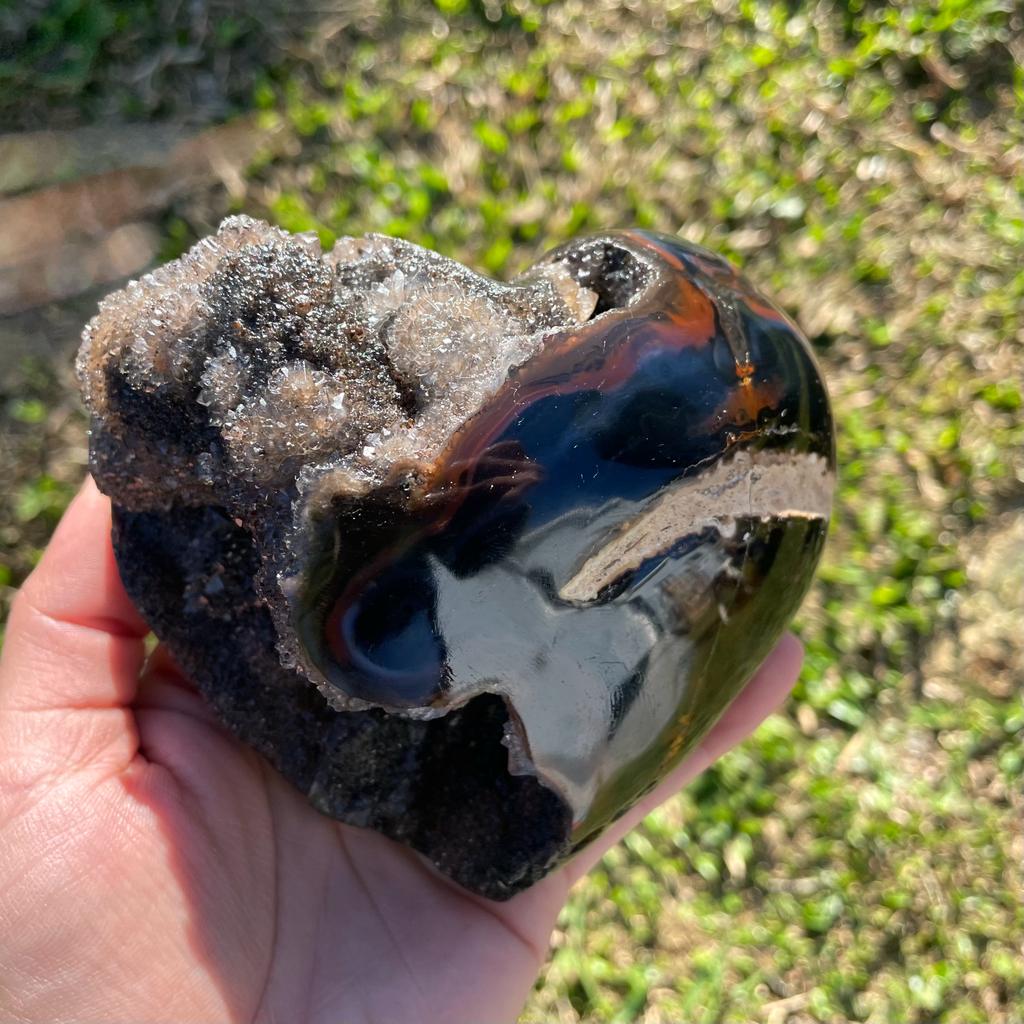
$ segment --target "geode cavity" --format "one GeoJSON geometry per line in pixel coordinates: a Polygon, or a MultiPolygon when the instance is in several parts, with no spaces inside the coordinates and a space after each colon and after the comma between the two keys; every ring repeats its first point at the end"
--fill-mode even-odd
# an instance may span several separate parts
{"type": "Polygon", "coordinates": [[[580,239],[555,250],[510,284],[497,283],[410,243],[379,236],[345,240],[324,256],[316,241],[234,217],[185,256],[108,298],[85,332],[78,365],[92,426],[92,473],[114,503],[114,545],[124,583],[155,631],[228,724],[329,815],[409,843],[465,887],[501,899],[531,884],[619,815],[696,744],[772,647],[805,594],[825,537],[835,469],[828,398],[808,347],[793,325],[717,256],[673,238],[633,230],[580,239]]]}

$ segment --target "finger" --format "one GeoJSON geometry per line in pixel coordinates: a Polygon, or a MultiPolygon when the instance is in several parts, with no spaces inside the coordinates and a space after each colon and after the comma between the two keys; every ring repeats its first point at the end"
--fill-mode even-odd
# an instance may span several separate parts
{"type": "Polygon", "coordinates": [[[133,707],[136,712],[153,710],[178,712],[208,724],[219,725],[219,720],[211,707],[201,695],[195,685],[184,673],[166,647],[162,644],[154,649],[143,668],[133,707]]]}
{"type": "Polygon", "coordinates": [[[167,647],[161,643],[155,647],[147,659],[141,675],[140,686],[140,692],[153,681],[157,681],[162,685],[171,686],[198,696],[198,691],[194,683],[189,679],[167,647]]]}
{"type": "Polygon", "coordinates": [[[803,658],[803,647],[793,635],[786,634],[744,689],[692,754],[647,796],[630,809],[622,818],[581,851],[566,867],[572,883],[592,868],[610,848],[619,841],[647,815],[749,735],[784,702],[798,677],[803,658]]]}
{"type": "Polygon", "coordinates": [[[0,716],[22,711],[95,709],[127,706],[133,699],[144,654],[143,639],[148,630],[121,585],[112,550],[110,505],[89,479],[63,517],[38,567],[27,580],[12,605],[0,668],[0,716]]]}

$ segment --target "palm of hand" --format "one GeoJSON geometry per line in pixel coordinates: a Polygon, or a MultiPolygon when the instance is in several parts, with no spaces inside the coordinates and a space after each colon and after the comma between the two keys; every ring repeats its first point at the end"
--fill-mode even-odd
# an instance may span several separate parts
{"type": "Polygon", "coordinates": [[[505,905],[473,897],[436,873],[418,855],[383,838],[321,817],[258,757],[228,736],[166,657],[157,654],[141,672],[143,627],[120,587],[109,548],[109,507],[90,485],[75,503],[12,614],[0,677],[0,916],[0,1014],[24,1020],[175,1021],[499,1021],[515,1019],[543,960],[548,935],[569,887],[640,816],[753,728],[787,692],[800,661],[796,644],[782,645],[688,763],[608,835],[569,865],[505,905]]]}

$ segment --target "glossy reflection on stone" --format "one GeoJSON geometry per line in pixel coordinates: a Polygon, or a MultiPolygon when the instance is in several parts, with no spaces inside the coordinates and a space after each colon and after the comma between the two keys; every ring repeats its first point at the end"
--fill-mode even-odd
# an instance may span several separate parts
{"type": "Polygon", "coordinates": [[[117,508],[115,540],[123,577],[142,609],[227,721],[329,814],[409,842],[467,887],[499,899],[529,884],[616,817],[685,755],[723,711],[776,641],[806,592],[824,541],[834,476],[833,434],[826,393],[810,352],[794,326],[717,256],[672,238],[632,230],[585,238],[559,248],[507,286],[409,244],[379,237],[343,241],[326,257],[312,243],[237,217],[181,261],[109,300],[86,332],[79,367],[94,420],[92,467],[117,508]]]}

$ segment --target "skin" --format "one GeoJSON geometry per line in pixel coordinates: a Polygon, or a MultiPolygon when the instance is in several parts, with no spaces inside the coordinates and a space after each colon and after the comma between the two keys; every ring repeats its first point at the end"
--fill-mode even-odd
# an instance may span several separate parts
{"type": "Polygon", "coordinates": [[[256,756],[226,733],[160,648],[147,661],[142,644],[148,630],[120,585],[111,548],[109,503],[88,481],[64,517],[40,564],[14,602],[0,668],[0,1014],[3,1021],[126,1024],[213,1022],[432,1022],[485,1024],[516,1020],[546,956],[548,938],[571,886],[642,817],[751,732],[785,697],[797,675],[803,652],[793,637],[786,637],[695,753],[643,802],[572,862],[507,903],[497,904],[468,894],[443,878],[415,853],[382,837],[323,818],[256,756]]]}

